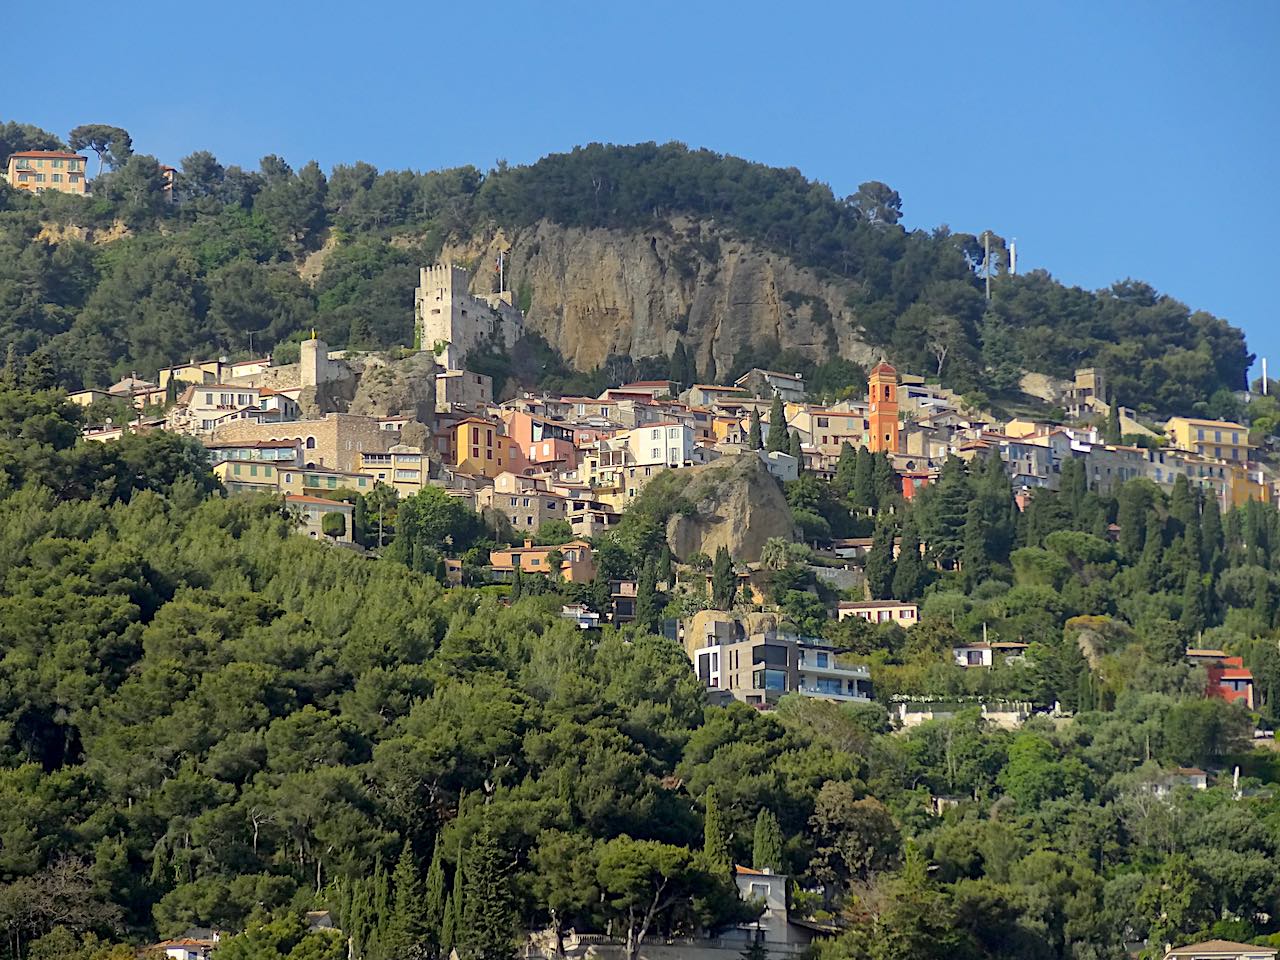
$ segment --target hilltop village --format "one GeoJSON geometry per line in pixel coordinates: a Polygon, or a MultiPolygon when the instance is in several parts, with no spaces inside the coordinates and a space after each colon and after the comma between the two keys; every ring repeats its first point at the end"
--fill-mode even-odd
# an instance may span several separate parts
{"type": "MultiPolygon", "coordinates": [[[[487,555],[427,533],[411,563],[451,584],[520,583],[529,576],[584,591],[561,612],[584,629],[642,621],[684,642],[699,678],[710,692],[767,708],[790,690],[835,701],[871,701],[873,688],[867,664],[841,664],[848,650],[797,629],[794,607],[781,606],[769,578],[801,557],[823,587],[807,589],[806,625],[851,618],[908,629],[920,620],[921,585],[895,596],[893,582],[869,570],[883,520],[940,480],[949,463],[977,474],[994,462],[1004,474],[1018,512],[1028,511],[1037,490],[1061,491],[1065,479],[1106,497],[1141,479],[1166,492],[1187,491],[1219,512],[1275,502],[1277,473],[1257,458],[1247,425],[1179,416],[1150,426],[1109,399],[1102,372],[1082,368],[1064,393],[1061,423],[1021,417],[995,423],[950,391],[882,360],[869,370],[864,395],[815,403],[802,375],[754,367],[729,385],[657,379],[624,383],[595,397],[518,393],[498,402],[491,377],[466,369],[467,356],[486,347],[514,349],[525,323],[509,292],[473,296],[468,271],[452,263],[423,268],[415,295],[415,348],[394,356],[334,351],[314,336],[301,342],[297,362],[281,364],[270,358],[195,360],[68,397],[86,410],[85,439],[107,443],[126,432],[169,431],[199,440],[227,494],[279,494],[306,536],[357,551],[383,552],[398,519],[425,496],[483,518],[487,555]],[[599,559],[632,504],[664,473],[662,499],[685,496],[698,477],[719,478],[703,496],[700,524],[667,515],[662,545],[662,616],[643,575],[599,559]],[[841,490],[853,505],[842,525],[777,494],[800,489],[801,477],[841,490]],[[850,489],[864,471],[879,492],[872,496],[850,489]],[[732,589],[719,584],[712,564],[732,566],[732,589]],[[713,488],[742,487],[738,505],[713,488]],[[739,663],[770,663],[764,671],[735,667],[739,663]]],[[[1252,677],[1238,657],[1191,647],[1190,662],[1208,664],[1209,692],[1253,706],[1252,677]]],[[[960,668],[1014,662],[1030,647],[1025,636],[992,637],[984,623],[982,640],[957,640],[950,653],[960,668]]],[[[921,562],[958,572],[961,556],[944,554],[914,534],[921,562]]],[[[1031,705],[990,703],[983,709],[1011,724],[1026,718],[1031,705]]],[[[901,702],[900,721],[914,724],[937,714],[901,702]]],[[[1109,522],[1095,532],[1115,543],[1122,528],[1109,522]]],[[[896,531],[891,557],[899,559],[904,537],[896,531]]]]}

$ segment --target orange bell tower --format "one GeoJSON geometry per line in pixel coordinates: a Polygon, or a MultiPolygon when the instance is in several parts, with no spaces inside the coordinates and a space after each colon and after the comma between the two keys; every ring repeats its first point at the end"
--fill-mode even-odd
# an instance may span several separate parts
{"type": "Polygon", "coordinates": [[[899,428],[897,392],[899,383],[897,370],[883,359],[870,371],[868,385],[869,422],[868,433],[868,449],[872,452],[896,453],[899,449],[899,428]]]}

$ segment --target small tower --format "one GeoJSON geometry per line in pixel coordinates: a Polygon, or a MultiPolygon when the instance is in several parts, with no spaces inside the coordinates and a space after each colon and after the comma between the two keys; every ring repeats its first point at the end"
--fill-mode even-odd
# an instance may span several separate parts
{"type": "Polygon", "coordinates": [[[883,359],[870,371],[868,385],[868,449],[872,452],[896,453],[899,449],[899,429],[897,392],[899,383],[896,369],[883,359]]]}

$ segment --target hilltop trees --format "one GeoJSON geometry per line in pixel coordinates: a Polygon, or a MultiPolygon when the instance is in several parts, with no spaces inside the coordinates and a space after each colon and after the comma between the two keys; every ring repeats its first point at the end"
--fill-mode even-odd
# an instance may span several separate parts
{"type": "Polygon", "coordinates": [[[110,163],[113,170],[119,169],[132,154],[132,139],[125,129],[107,124],[85,124],[71,130],[68,139],[68,147],[73,151],[84,149],[92,150],[99,158],[98,172],[101,176],[104,161],[110,163]]]}

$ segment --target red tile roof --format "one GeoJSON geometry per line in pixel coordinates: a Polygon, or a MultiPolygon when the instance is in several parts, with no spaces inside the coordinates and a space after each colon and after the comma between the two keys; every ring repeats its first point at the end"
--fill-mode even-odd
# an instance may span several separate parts
{"type": "Polygon", "coordinates": [[[76,159],[87,161],[87,156],[71,153],[59,151],[19,151],[10,154],[10,157],[31,158],[76,159]]]}

